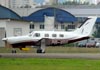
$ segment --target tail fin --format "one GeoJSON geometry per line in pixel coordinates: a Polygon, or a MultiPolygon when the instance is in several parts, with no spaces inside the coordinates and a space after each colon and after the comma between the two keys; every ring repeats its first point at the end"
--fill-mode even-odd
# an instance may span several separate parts
{"type": "Polygon", "coordinates": [[[96,21],[97,17],[88,17],[88,20],[84,23],[78,28],[75,30],[75,33],[78,33],[84,35],[91,36],[92,31],[96,21]]]}

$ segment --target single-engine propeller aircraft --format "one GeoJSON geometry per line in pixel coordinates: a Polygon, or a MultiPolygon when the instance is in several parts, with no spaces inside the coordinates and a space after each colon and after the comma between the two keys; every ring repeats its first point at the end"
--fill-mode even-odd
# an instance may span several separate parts
{"type": "Polygon", "coordinates": [[[27,35],[23,36],[11,37],[3,38],[2,40],[6,42],[7,43],[8,43],[14,48],[19,48],[21,49],[26,47],[24,46],[29,46],[34,45],[32,46],[37,46],[37,53],[44,53],[45,51],[45,46],[52,45],[62,45],[67,43],[71,43],[82,40],[87,39],[91,37],[92,30],[96,21],[97,17],[88,17],[88,20],[83,24],[79,27],[73,31],[68,32],[64,31],[34,31],[30,33],[27,35]]]}

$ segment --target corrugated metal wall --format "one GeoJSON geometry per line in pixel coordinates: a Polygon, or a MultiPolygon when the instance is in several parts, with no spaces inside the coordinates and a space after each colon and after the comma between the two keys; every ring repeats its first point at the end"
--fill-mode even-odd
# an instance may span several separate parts
{"type": "Polygon", "coordinates": [[[4,47],[5,44],[4,43],[2,40],[3,37],[4,39],[5,35],[5,28],[0,28],[0,47],[4,47]]]}

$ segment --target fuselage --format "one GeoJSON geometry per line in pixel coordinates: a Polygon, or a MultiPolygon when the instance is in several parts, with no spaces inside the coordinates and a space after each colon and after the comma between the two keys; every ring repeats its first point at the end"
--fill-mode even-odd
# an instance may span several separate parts
{"type": "Polygon", "coordinates": [[[12,37],[6,38],[7,42],[8,42],[13,45],[26,45],[24,46],[29,45],[40,45],[40,41],[43,39],[47,40],[46,41],[46,45],[57,45],[64,44],[77,41],[83,39],[88,38],[88,37],[84,35],[76,34],[76,33],[72,31],[72,32],[58,31],[35,31],[29,34],[24,36],[12,37]]]}

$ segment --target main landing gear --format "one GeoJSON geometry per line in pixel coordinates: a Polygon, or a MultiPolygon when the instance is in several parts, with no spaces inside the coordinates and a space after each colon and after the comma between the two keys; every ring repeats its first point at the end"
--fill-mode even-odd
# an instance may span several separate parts
{"type": "Polygon", "coordinates": [[[40,44],[41,44],[37,49],[37,53],[45,53],[46,42],[45,39],[42,39],[40,44]]]}

